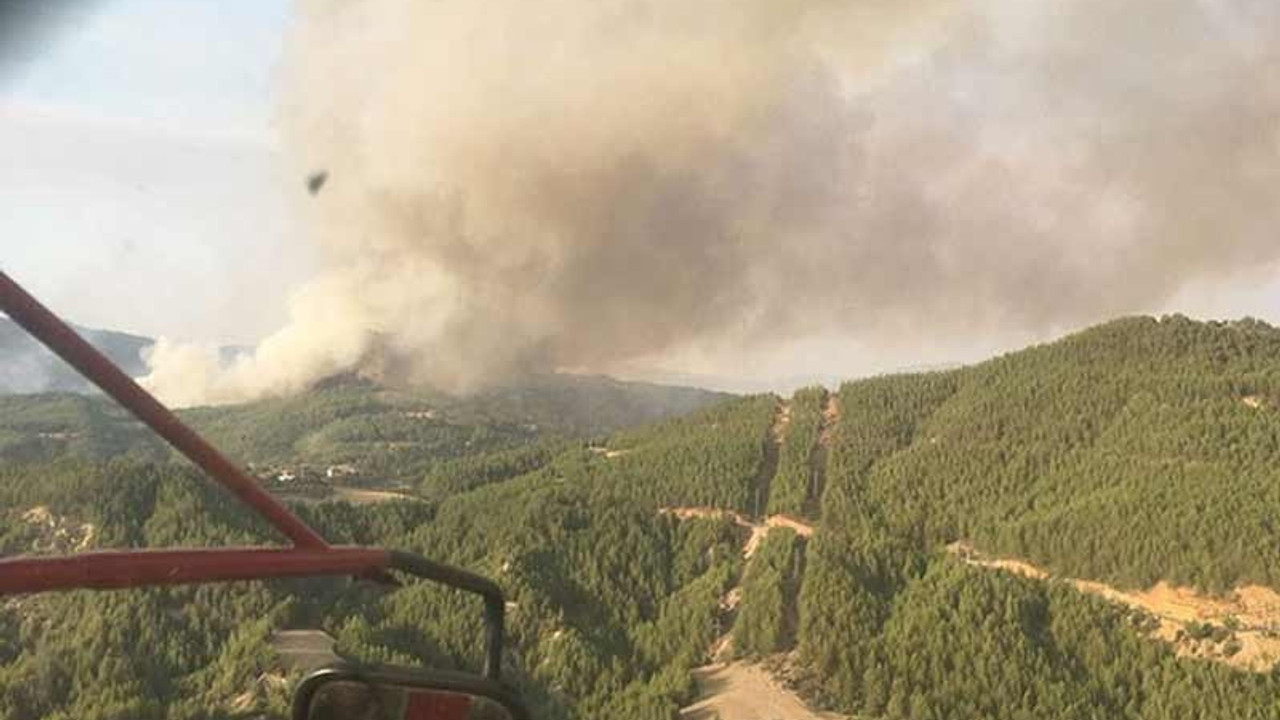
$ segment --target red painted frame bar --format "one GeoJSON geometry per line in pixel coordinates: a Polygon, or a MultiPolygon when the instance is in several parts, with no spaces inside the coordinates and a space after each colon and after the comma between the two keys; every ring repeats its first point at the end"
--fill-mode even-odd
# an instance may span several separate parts
{"type": "Polygon", "coordinates": [[[362,575],[388,568],[391,554],[383,549],[352,547],[328,547],[324,549],[251,548],[170,550],[106,551],[54,557],[20,557],[0,560],[0,595],[74,589],[115,589],[132,587],[293,577],[362,575]]]}
{"type": "Polygon", "coordinates": [[[0,269],[0,309],[38,340],[127,409],[189,459],[268,521],[299,548],[320,549],[328,547],[324,539],[266,491],[251,477],[178,419],[175,415],[15,282],[0,269]]]}
{"type": "Polygon", "coordinates": [[[486,578],[406,553],[363,547],[331,547],[311,528],[258,485],[257,481],[232,463],[38,301],[0,270],[0,310],[103,390],[294,542],[294,548],[249,548],[104,551],[57,557],[0,557],[0,595],[72,589],[105,589],[275,578],[348,575],[377,580],[392,580],[386,571],[391,568],[483,597],[486,623],[485,679],[498,681],[501,666],[505,605],[501,588],[486,578]]]}

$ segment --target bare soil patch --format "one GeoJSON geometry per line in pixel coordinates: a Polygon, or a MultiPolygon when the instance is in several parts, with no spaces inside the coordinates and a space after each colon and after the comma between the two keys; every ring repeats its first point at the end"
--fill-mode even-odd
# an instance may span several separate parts
{"type": "Polygon", "coordinates": [[[781,527],[786,527],[791,529],[801,536],[806,537],[811,537],[815,529],[810,525],[785,515],[773,515],[766,519],[765,525],[770,528],[781,527]]]}
{"type": "Polygon", "coordinates": [[[30,508],[22,514],[21,519],[40,534],[33,540],[30,550],[38,554],[62,554],[82,552],[92,549],[97,539],[97,528],[91,523],[77,523],[66,517],[54,514],[48,507],[41,505],[30,508]]]}
{"type": "Polygon", "coordinates": [[[418,498],[407,494],[395,492],[353,488],[349,487],[333,487],[333,493],[336,498],[358,505],[371,504],[396,500],[418,500],[418,498]]]}
{"type": "Polygon", "coordinates": [[[271,643],[285,667],[291,670],[309,671],[329,664],[339,659],[334,650],[335,639],[320,630],[284,630],[273,633],[271,643]]]}
{"type": "Polygon", "coordinates": [[[811,537],[814,531],[813,526],[784,515],[774,515],[767,518],[761,523],[754,523],[748,518],[734,511],[705,507],[672,507],[659,509],[660,514],[670,515],[683,520],[694,518],[729,518],[737,525],[750,531],[743,548],[744,558],[749,559],[772,528],[787,527],[804,537],[811,537]]]}
{"type": "Polygon", "coordinates": [[[809,708],[797,694],[783,686],[761,664],[742,662],[712,664],[694,670],[694,677],[700,690],[699,699],[692,705],[681,711],[681,717],[687,720],[711,720],[715,718],[722,720],[832,720],[843,716],[830,713],[820,713],[809,708]]]}

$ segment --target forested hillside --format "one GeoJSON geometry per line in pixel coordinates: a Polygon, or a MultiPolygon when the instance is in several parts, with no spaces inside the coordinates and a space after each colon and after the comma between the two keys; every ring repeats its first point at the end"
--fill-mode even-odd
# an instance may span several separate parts
{"type": "Polygon", "coordinates": [[[1208,325],[1173,316],[1160,321],[1140,317],[1114,322],[1054,343],[953,373],[887,378],[844,386],[839,399],[847,419],[835,432],[831,476],[834,486],[898,535],[923,548],[965,537],[987,552],[1026,557],[1066,575],[1110,580],[1125,586],[1148,585],[1160,579],[1219,591],[1247,581],[1280,587],[1280,554],[1274,521],[1280,493],[1280,332],[1256,321],[1208,325]]]}
{"type": "MultiPolygon", "coordinates": [[[[510,593],[511,673],[542,718],[673,720],[695,694],[690,669],[708,662],[729,633],[738,658],[772,658],[814,704],[865,717],[928,719],[1010,718],[1280,718],[1280,671],[1247,671],[1221,661],[1180,657],[1175,646],[1152,635],[1150,618],[1070,586],[967,565],[942,548],[960,540],[991,556],[1024,558],[1059,575],[1139,588],[1160,580],[1218,593],[1251,583],[1280,589],[1276,509],[1280,504],[1280,331],[1257,322],[1203,323],[1173,317],[1125,319],[966,369],[850,382],[838,390],[735,398],[647,427],[612,432],[605,421],[585,435],[512,402],[463,411],[425,398],[341,384],[305,397],[187,414],[244,460],[281,463],[357,462],[384,469],[417,498],[357,507],[340,501],[296,505],[331,541],[405,548],[492,576],[510,593]]],[[[0,607],[0,717],[119,718],[280,716],[288,682],[268,639],[273,628],[322,628],[337,639],[339,652],[361,658],[473,668],[479,659],[479,604],[423,584],[392,591],[339,581],[308,581],[8,599],[0,607]]],[[[48,396],[4,401],[0,552],[271,541],[270,534],[98,401],[48,396]]],[[[1233,633],[1225,623],[1186,632],[1233,633]]]]}
{"type": "MultiPolygon", "coordinates": [[[[358,378],[339,378],[297,396],[264,400],[241,405],[186,409],[178,413],[231,457],[271,475],[277,470],[307,467],[320,472],[335,464],[366,482],[417,484],[429,470],[463,457],[488,462],[486,453],[517,449],[561,439],[597,436],[692,411],[728,396],[719,393],[585,376],[546,376],[465,398],[424,389],[389,389],[358,378]]],[[[166,460],[172,456],[158,439],[107,398],[45,392],[27,395],[0,395],[0,462],[42,462],[66,456],[102,459],[128,454],[166,460]]]]}
{"type": "Polygon", "coordinates": [[[1142,587],[1161,579],[1220,592],[1249,582],[1277,587],[1274,513],[1280,499],[1280,420],[1275,405],[1280,378],[1280,332],[1258,322],[1200,323],[1175,317],[1126,319],[971,368],[946,373],[882,378],[845,385],[840,391],[841,421],[832,436],[820,531],[809,549],[800,602],[799,658],[810,691],[836,707],[892,717],[1277,717],[1277,674],[1248,674],[1214,663],[1176,659],[1170,647],[1144,637],[1147,619],[1065,587],[968,568],[936,552],[941,544],[965,538],[991,554],[1030,558],[1062,574],[1142,587]]]}

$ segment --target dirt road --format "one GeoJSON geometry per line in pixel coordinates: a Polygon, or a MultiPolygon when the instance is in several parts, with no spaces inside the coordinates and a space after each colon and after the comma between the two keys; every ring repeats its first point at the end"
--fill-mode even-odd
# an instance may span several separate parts
{"type": "MultiPolygon", "coordinates": [[[[1097,581],[1067,578],[1076,589],[1151,614],[1159,623],[1150,636],[1172,644],[1179,655],[1209,659],[1257,672],[1267,672],[1280,663],[1280,593],[1262,586],[1243,586],[1223,597],[1210,597],[1191,588],[1171,586],[1163,581],[1143,591],[1123,591],[1097,581]],[[1228,650],[1228,642],[1191,638],[1186,630],[1189,623],[1206,623],[1237,627],[1231,633],[1238,646],[1228,650]]],[[[1049,580],[1053,577],[1043,569],[1018,559],[986,557],[967,543],[958,542],[948,546],[947,550],[970,565],[1001,570],[1040,580],[1049,580]]]]}
{"type": "Polygon", "coordinates": [[[811,537],[814,531],[813,526],[784,515],[772,515],[760,523],[755,523],[745,516],[732,511],[706,507],[671,507],[658,510],[662,514],[671,515],[681,519],[700,518],[729,518],[737,525],[747,529],[750,533],[743,549],[744,558],[749,560],[771,528],[787,527],[804,537],[811,537]]]}
{"type": "Polygon", "coordinates": [[[698,701],[681,711],[681,717],[687,720],[792,720],[834,720],[843,716],[830,713],[820,713],[812,710],[793,692],[783,687],[762,665],[746,662],[734,662],[707,666],[694,670],[694,676],[700,690],[698,701]]]}
{"type": "Polygon", "coordinates": [[[412,495],[395,492],[353,488],[349,487],[333,487],[333,493],[336,498],[358,505],[371,504],[396,500],[422,500],[412,495]]]}

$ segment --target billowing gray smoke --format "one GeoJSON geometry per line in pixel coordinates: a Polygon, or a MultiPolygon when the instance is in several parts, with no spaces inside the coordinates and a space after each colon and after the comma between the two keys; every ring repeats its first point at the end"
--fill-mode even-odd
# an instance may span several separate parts
{"type": "Polygon", "coordinates": [[[1274,272],[1280,245],[1280,5],[1271,0],[1019,0],[883,2],[879,0],[595,0],[503,1],[329,0],[301,5],[287,118],[299,173],[325,167],[330,181],[307,210],[328,271],[294,297],[293,323],[227,371],[192,349],[162,344],[153,357],[152,385],[175,402],[218,401],[295,390],[326,374],[381,360],[408,380],[466,389],[517,371],[572,367],[606,370],[622,361],[706,342],[755,343],[839,332],[873,343],[1055,328],[1158,307],[1188,283],[1274,272]]]}

